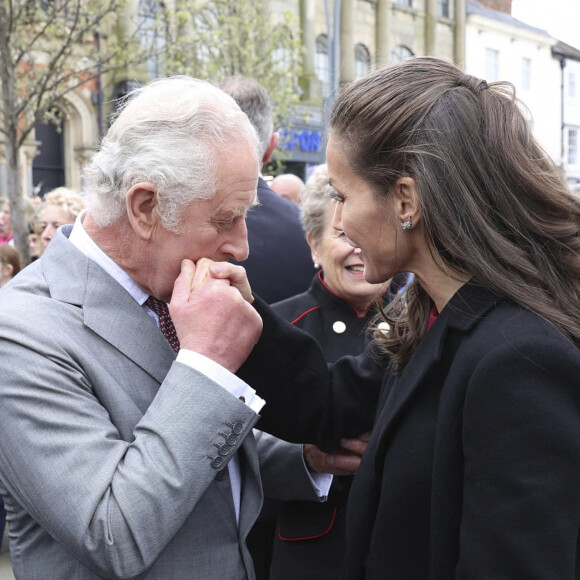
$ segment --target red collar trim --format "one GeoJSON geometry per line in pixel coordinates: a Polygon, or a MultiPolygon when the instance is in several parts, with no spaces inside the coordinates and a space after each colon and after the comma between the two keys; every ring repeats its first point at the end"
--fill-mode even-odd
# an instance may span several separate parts
{"type": "Polygon", "coordinates": [[[336,297],[347,304],[352,308],[358,318],[366,317],[375,304],[373,301],[368,308],[363,312],[361,317],[361,312],[356,308],[349,302],[337,294],[332,290],[328,286],[324,281],[322,275],[323,271],[321,269],[317,274],[320,281],[327,290],[336,297]]]}
{"type": "Polygon", "coordinates": [[[427,330],[430,330],[431,326],[435,323],[439,314],[439,313],[435,305],[434,305],[431,310],[429,316],[427,330]]]}

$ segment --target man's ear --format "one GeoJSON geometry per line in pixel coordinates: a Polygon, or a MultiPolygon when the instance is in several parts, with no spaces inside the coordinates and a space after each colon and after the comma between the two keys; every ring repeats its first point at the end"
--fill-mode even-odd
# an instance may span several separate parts
{"type": "Polygon", "coordinates": [[[414,227],[419,223],[421,215],[421,210],[419,197],[415,180],[410,177],[401,177],[395,183],[393,187],[393,198],[395,206],[395,215],[397,219],[401,224],[406,223],[411,224],[406,229],[410,229],[414,227]]]}
{"type": "Polygon", "coordinates": [[[274,132],[271,136],[269,141],[268,146],[263,156],[262,160],[262,164],[266,164],[269,160],[274,150],[278,145],[280,137],[278,132],[274,132]]]}
{"type": "Polygon", "coordinates": [[[128,219],[132,228],[138,237],[145,240],[149,240],[155,229],[161,224],[157,209],[157,192],[155,186],[148,182],[137,184],[131,188],[126,197],[126,204],[128,219]]]}

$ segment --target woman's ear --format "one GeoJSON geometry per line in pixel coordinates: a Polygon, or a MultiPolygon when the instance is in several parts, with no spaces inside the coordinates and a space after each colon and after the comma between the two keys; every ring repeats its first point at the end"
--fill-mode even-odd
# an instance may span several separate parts
{"type": "Polygon", "coordinates": [[[7,264],[0,264],[0,268],[5,271],[4,272],[5,277],[12,277],[14,269],[13,265],[9,263],[5,263],[7,264]]]}
{"type": "Polygon", "coordinates": [[[313,263],[318,264],[320,263],[320,257],[318,249],[319,249],[319,243],[313,239],[311,234],[307,234],[306,238],[311,250],[311,255],[313,263]]]}
{"type": "Polygon", "coordinates": [[[401,177],[395,183],[393,187],[395,210],[395,215],[402,227],[407,230],[413,228],[419,223],[421,216],[420,202],[417,189],[416,183],[414,179],[410,177],[401,177]]]}
{"type": "Polygon", "coordinates": [[[147,182],[137,184],[131,188],[127,195],[126,202],[127,213],[130,224],[138,237],[146,240],[150,239],[154,231],[161,223],[157,208],[157,194],[155,186],[147,182]]]}

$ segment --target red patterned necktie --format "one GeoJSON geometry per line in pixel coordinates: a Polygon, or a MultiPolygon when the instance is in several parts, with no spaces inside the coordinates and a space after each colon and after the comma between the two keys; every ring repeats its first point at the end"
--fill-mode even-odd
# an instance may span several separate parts
{"type": "Polygon", "coordinates": [[[170,316],[168,307],[166,303],[150,295],[145,304],[150,308],[158,315],[160,328],[162,333],[173,349],[177,353],[180,347],[179,341],[172,321],[170,316]]]}

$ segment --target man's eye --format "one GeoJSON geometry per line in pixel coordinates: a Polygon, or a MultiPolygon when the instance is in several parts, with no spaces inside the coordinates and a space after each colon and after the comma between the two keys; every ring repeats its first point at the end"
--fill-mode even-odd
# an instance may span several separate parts
{"type": "Polygon", "coordinates": [[[224,230],[230,229],[234,224],[236,220],[236,218],[229,218],[231,219],[215,220],[214,221],[214,225],[215,225],[217,229],[224,230]]]}

